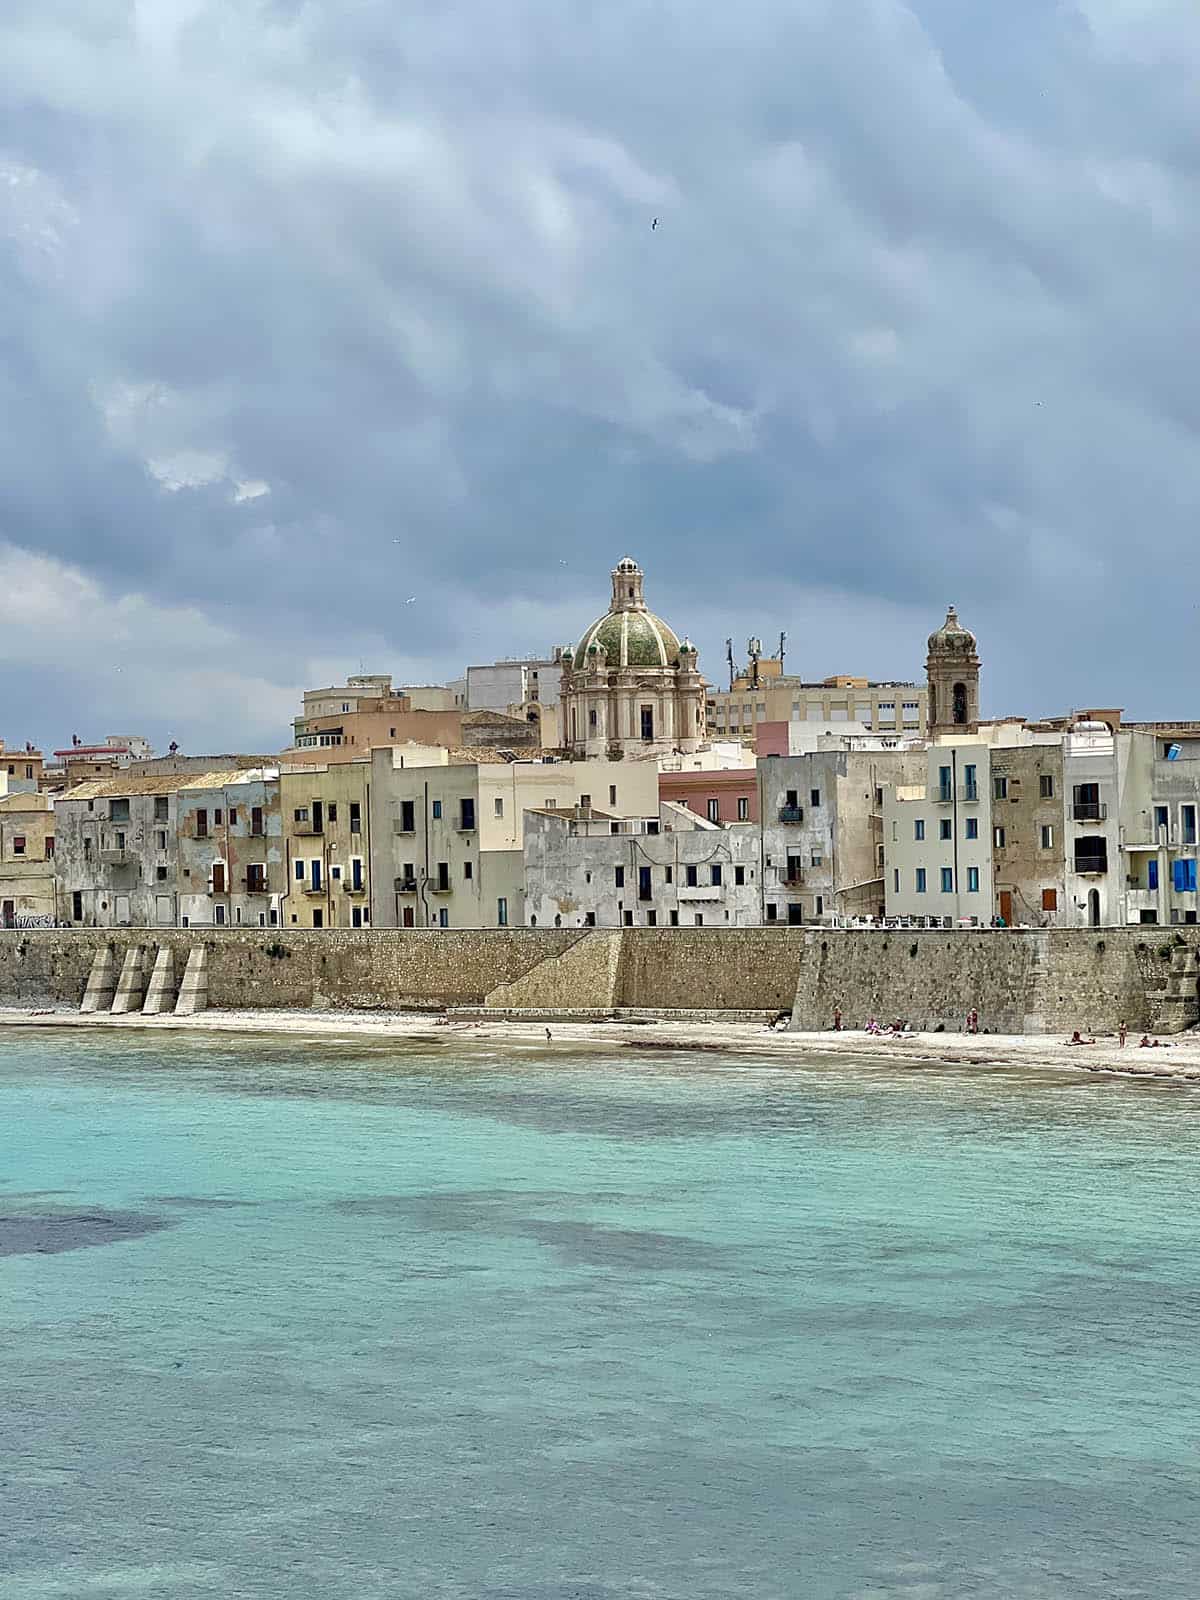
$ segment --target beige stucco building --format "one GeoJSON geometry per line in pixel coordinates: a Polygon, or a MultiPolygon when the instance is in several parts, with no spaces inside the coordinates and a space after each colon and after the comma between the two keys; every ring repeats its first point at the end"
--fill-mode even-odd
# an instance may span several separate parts
{"type": "Polygon", "coordinates": [[[35,792],[15,792],[0,797],[0,927],[10,928],[52,925],[58,918],[54,871],[55,825],[53,803],[48,795],[35,792]]]}
{"type": "Polygon", "coordinates": [[[351,761],[283,767],[280,774],[280,807],[283,841],[284,887],[280,905],[280,921],[283,926],[307,928],[365,927],[371,925],[369,796],[372,763],[364,758],[351,761]]]}
{"type": "Polygon", "coordinates": [[[599,760],[576,762],[549,759],[507,761],[490,753],[469,761],[451,759],[449,751],[428,751],[422,761],[399,748],[375,751],[371,762],[370,805],[373,922],[376,927],[491,927],[521,924],[524,920],[523,837],[524,812],[537,808],[570,811],[581,805],[599,807],[620,817],[654,814],[658,807],[658,775],[655,763],[599,760]]]}
{"type": "Polygon", "coordinates": [[[560,699],[560,723],[563,748],[575,757],[652,756],[662,753],[695,751],[705,740],[705,686],[698,669],[697,650],[686,637],[682,639],[645,605],[643,570],[628,556],[611,571],[612,591],[609,610],[586,629],[577,646],[564,649],[560,699]]]}
{"type": "Polygon", "coordinates": [[[332,765],[367,758],[373,748],[412,741],[454,748],[463,745],[461,710],[455,707],[452,691],[432,688],[413,690],[394,688],[389,674],[365,674],[348,678],[346,684],[305,691],[302,714],[293,723],[293,744],[279,756],[286,765],[315,761],[332,765]]]}
{"type": "Polygon", "coordinates": [[[866,678],[838,674],[816,682],[782,674],[779,659],[760,659],[753,674],[740,674],[728,690],[708,688],[707,719],[711,737],[753,741],[761,723],[803,724],[833,731],[847,722],[867,731],[923,735],[926,723],[927,688],[912,682],[874,681],[866,678]]]}

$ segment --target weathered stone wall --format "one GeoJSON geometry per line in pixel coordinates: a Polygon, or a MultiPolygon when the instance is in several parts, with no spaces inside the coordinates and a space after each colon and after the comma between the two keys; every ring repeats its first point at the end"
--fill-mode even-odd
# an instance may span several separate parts
{"type": "Polygon", "coordinates": [[[847,1027],[860,1028],[868,1017],[909,1020],[914,1027],[959,1029],[970,1006],[978,1008],[981,1028],[997,1032],[1111,1031],[1124,1018],[1132,1031],[1173,1032],[1198,1020],[1197,969],[1200,930],[1149,929],[849,932],[784,927],[777,929],[644,929],[580,931],[532,929],[480,930],[43,930],[0,932],[0,1005],[81,1002],[94,954],[107,945],[119,970],[131,945],[142,946],[148,969],[160,944],[172,949],[177,975],[198,943],[207,951],[209,1005],[218,1008],[396,1008],[449,1005],[594,1010],[615,1008],[757,1012],[794,1008],[794,1027],[827,1029],[838,1006],[847,1027]]]}
{"type": "Polygon", "coordinates": [[[159,945],[172,949],[177,972],[183,971],[190,948],[201,942],[208,952],[208,1000],[212,1007],[298,1009],[323,1006],[383,1009],[480,1003],[498,984],[510,982],[578,940],[578,932],[547,930],[349,930],[293,931],[284,929],[210,930],[65,930],[0,933],[0,1005],[46,1000],[79,1003],[96,950],[105,944],[114,951],[118,968],[131,944],[146,947],[151,963],[159,945]]]}
{"type": "Polygon", "coordinates": [[[835,1007],[841,1007],[846,1027],[861,1027],[872,1014],[883,1023],[902,1018],[918,1029],[960,1029],[970,1007],[978,1009],[981,1030],[1011,1033],[1065,1033],[1072,1030],[1111,1031],[1124,1019],[1131,1030],[1173,1031],[1194,1024],[1200,1015],[1195,978],[1196,937],[1185,943],[1181,930],[1140,929],[998,930],[975,933],[896,930],[886,932],[806,931],[806,954],[800,965],[793,1026],[802,1029],[830,1027],[835,1007]]]}

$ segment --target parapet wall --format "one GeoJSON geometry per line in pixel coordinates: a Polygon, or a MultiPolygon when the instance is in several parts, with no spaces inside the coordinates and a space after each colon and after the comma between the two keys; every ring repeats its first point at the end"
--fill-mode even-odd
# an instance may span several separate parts
{"type": "Polygon", "coordinates": [[[177,975],[198,944],[207,952],[208,1005],[224,1009],[393,1009],[488,1005],[546,1009],[763,1012],[791,1010],[798,1029],[827,1029],[839,1007],[847,1027],[861,1027],[868,1017],[907,1019],[915,1028],[960,1028],[969,1007],[978,1009],[981,1028],[996,1032],[1110,1031],[1124,1018],[1131,1030],[1176,1031],[1200,1019],[1196,977],[1200,930],[1135,928],[1057,931],[868,932],[803,929],[683,929],[559,930],[42,930],[0,932],[0,1005],[80,1004],[97,949],[110,947],[118,970],[130,946],[143,946],[149,962],[164,944],[173,952],[177,975]]]}

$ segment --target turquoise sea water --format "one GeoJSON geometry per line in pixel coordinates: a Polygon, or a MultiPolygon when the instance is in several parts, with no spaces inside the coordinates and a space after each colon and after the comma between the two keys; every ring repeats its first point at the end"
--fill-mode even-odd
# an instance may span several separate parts
{"type": "Polygon", "coordinates": [[[181,1600],[258,1596],[296,1600],[693,1600],[1182,1597],[1199,1595],[1197,1433],[1200,1422],[1199,1094],[1165,1085],[1023,1072],[628,1052],[550,1053],[447,1040],[411,1045],[8,1032],[0,1043],[0,1597],[181,1600]]]}

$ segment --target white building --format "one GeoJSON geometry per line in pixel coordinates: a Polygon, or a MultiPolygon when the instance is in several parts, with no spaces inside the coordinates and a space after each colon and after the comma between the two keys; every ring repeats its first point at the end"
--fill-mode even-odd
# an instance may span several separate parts
{"type": "Polygon", "coordinates": [[[883,798],[883,836],[885,909],[887,916],[919,919],[942,926],[987,926],[994,916],[992,787],[988,746],[968,743],[931,746],[925,753],[927,772],[923,782],[885,786],[883,798]]]}
{"type": "Polygon", "coordinates": [[[532,810],[525,815],[524,850],[526,922],[531,927],[661,927],[684,926],[742,927],[759,925],[759,830],[752,825],[715,826],[681,806],[665,802],[656,815],[622,820],[582,809],[571,815],[555,810],[532,810]]]}

